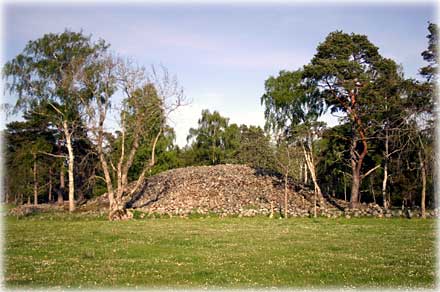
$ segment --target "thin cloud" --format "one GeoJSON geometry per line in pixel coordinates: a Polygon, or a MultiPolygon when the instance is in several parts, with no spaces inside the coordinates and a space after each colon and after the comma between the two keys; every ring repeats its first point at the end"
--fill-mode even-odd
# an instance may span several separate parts
{"type": "Polygon", "coordinates": [[[307,63],[310,58],[309,54],[302,54],[287,52],[268,51],[256,52],[241,52],[238,50],[215,58],[210,59],[209,62],[212,65],[216,65],[236,67],[240,67],[243,69],[278,69],[276,70],[287,69],[292,70],[301,67],[307,63]]]}

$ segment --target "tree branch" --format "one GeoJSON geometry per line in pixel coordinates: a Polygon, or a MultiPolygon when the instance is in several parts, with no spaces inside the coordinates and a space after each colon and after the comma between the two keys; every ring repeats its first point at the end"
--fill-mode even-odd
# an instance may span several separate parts
{"type": "Polygon", "coordinates": [[[53,157],[60,158],[67,158],[67,155],[59,155],[50,153],[43,151],[38,151],[38,153],[39,153],[53,157]]]}
{"type": "Polygon", "coordinates": [[[378,168],[381,166],[379,165],[377,165],[371,169],[364,174],[362,175],[361,176],[362,179],[369,175],[370,174],[378,168]]]}

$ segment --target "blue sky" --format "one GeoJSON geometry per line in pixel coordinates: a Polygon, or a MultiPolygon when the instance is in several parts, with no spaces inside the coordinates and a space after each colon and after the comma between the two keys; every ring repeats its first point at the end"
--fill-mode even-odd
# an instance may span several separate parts
{"type": "MultiPolygon", "coordinates": [[[[61,32],[66,28],[76,31],[82,29],[85,34],[92,34],[94,39],[102,38],[109,42],[113,51],[133,58],[142,65],[163,63],[171,73],[175,73],[192,103],[172,116],[171,124],[177,132],[177,143],[181,146],[185,145],[189,127],[196,127],[202,109],[219,110],[222,115],[229,117],[231,122],[264,125],[263,109],[259,100],[264,91],[264,81],[271,75],[275,75],[282,69],[293,70],[307,64],[312,57],[319,42],[323,41],[327,34],[335,30],[365,34],[378,47],[383,56],[392,58],[403,65],[406,76],[417,77],[418,68],[425,65],[420,55],[427,45],[427,21],[436,21],[436,6],[425,2],[424,4],[404,3],[389,5],[367,4],[355,5],[347,3],[329,4],[251,4],[234,5],[225,3],[208,5],[194,4],[132,4],[90,5],[80,3],[65,5],[28,3],[16,5],[8,4],[4,6],[3,60],[9,60],[21,51],[29,40],[35,39],[48,32],[61,32]]],[[[5,97],[6,102],[12,102],[14,97],[5,97]]]]}

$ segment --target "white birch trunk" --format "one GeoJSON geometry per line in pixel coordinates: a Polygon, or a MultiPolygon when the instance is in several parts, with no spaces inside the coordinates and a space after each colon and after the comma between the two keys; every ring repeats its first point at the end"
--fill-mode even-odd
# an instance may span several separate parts
{"type": "Polygon", "coordinates": [[[69,131],[66,120],[63,124],[66,141],[66,145],[68,150],[69,165],[68,166],[68,176],[69,190],[68,194],[69,202],[69,211],[72,212],[75,210],[74,191],[74,155],[72,143],[72,132],[69,131]]]}

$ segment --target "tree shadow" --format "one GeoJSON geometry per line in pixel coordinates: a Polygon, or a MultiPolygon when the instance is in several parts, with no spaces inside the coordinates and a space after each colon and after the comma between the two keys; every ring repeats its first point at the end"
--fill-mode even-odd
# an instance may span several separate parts
{"type": "Polygon", "coordinates": [[[171,187],[171,184],[169,180],[167,180],[162,183],[164,183],[163,187],[159,190],[160,191],[154,192],[156,194],[153,196],[145,202],[139,205],[136,205],[136,201],[137,203],[141,198],[145,196],[146,190],[157,183],[158,182],[153,182],[145,181],[141,189],[134,195],[131,198],[126,204],[126,207],[135,209],[140,208],[146,207],[156,202],[163,197],[168,191],[171,187]]]}

